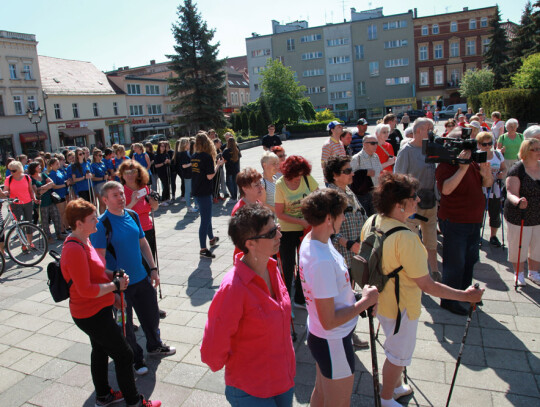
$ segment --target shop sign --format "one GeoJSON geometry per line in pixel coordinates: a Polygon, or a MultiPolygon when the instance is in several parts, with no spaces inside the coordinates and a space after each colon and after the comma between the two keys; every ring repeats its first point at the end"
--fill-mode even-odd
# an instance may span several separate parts
{"type": "Polygon", "coordinates": [[[384,100],[384,105],[387,106],[392,106],[407,105],[416,103],[416,99],[415,97],[412,97],[408,98],[388,99],[384,100]]]}
{"type": "Polygon", "coordinates": [[[146,124],[146,119],[144,118],[140,119],[132,119],[131,122],[132,125],[141,124],[146,124]]]}
{"type": "Polygon", "coordinates": [[[88,122],[80,122],[80,127],[88,127],[88,122]]]}
{"type": "Polygon", "coordinates": [[[105,125],[107,126],[118,125],[128,124],[131,123],[131,120],[126,118],[127,119],[123,119],[109,120],[105,121],[105,125]]]}
{"type": "Polygon", "coordinates": [[[79,122],[66,122],[65,124],[65,128],[77,128],[81,127],[79,122]]]}
{"type": "Polygon", "coordinates": [[[160,122],[160,118],[151,118],[147,121],[150,123],[158,123],[160,122]]]}

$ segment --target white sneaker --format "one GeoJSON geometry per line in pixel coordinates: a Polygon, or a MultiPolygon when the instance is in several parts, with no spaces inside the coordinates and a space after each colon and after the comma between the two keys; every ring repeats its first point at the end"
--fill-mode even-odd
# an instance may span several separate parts
{"type": "Polygon", "coordinates": [[[540,285],[540,272],[538,272],[532,271],[534,272],[529,272],[529,277],[528,275],[529,280],[533,281],[535,284],[540,285]]]}
{"type": "Polygon", "coordinates": [[[188,212],[193,213],[197,213],[198,211],[198,209],[197,208],[189,207],[187,209],[188,212]]]}
{"type": "Polygon", "coordinates": [[[526,280],[525,282],[524,272],[520,272],[518,275],[518,281],[517,285],[520,286],[526,286],[526,280]]]}
{"type": "Polygon", "coordinates": [[[407,384],[403,384],[403,385],[399,387],[394,389],[393,395],[393,399],[396,400],[402,397],[409,395],[413,393],[413,389],[408,385],[407,384]]]}

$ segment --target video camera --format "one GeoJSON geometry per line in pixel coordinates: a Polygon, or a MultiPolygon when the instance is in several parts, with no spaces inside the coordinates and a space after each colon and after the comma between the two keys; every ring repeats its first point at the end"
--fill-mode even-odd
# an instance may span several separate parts
{"type": "Polygon", "coordinates": [[[472,128],[462,128],[461,139],[435,136],[433,132],[429,131],[427,140],[423,140],[422,145],[422,152],[426,157],[425,162],[429,163],[468,164],[472,162],[483,163],[487,161],[487,152],[483,151],[477,151],[477,142],[469,138],[472,132],[472,128]],[[458,157],[462,150],[471,150],[471,155],[470,159],[462,159],[458,157]]]}

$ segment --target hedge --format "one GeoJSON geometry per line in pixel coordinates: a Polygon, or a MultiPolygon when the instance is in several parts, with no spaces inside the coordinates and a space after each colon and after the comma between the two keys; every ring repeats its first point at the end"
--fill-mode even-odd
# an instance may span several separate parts
{"type": "Polygon", "coordinates": [[[326,131],[327,126],[329,122],[323,122],[303,123],[299,123],[287,125],[287,130],[291,132],[291,133],[298,132],[313,132],[326,131]]]}
{"type": "Polygon", "coordinates": [[[540,89],[500,89],[492,91],[486,92],[479,95],[480,103],[489,118],[492,111],[499,111],[504,121],[510,118],[516,118],[520,123],[520,128],[530,122],[537,122],[540,117],[540,89]]]}

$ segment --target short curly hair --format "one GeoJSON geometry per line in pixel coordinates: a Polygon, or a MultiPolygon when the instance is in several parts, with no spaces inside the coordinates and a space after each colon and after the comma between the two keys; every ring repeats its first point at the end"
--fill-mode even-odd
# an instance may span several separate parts
{"type": "Polygon", "coordinates": [[[311,174],[311,165],[308,160],[301,156],[297,155],[290,155],[285,161],[281,163],[280,168],[281,172],[286,180],[290,180],[296,177],[301,176],[306,176],[311,174]]]}
{"type": "Polygon", "coordinates": [[[341,156],[333,155],[328,158],[324,167],[324,175],[326,179],[329,183],[333,183],[335,179],[334,176],[340,175],[342,167],[346,166],[344,165],[352,160],[349,156],[341,156]]]}
{"type": "Polygon", "coordinates": [[[259,235],[264,227],[273,216],[273,212],[259,203],[248,204],[240,208],[229,221],[228,234],[236,247],[246,254],[249,252],[245,245],[248,238],[259,235]]]}
{"type": "Polygon", "coordinates": [[[253,168],[251,167],[246,167],[238,173],[236,177],[236,181],[241,197],[245,195],[243,188],[248,188],[255,182],[261,181],[262,175],[253,168]]]}
{"type": "Polygon", "coordinates": [[[66,207],[65,212],[65,217],[67,222],[72,230],[76,230],[76,222],[79,221],[84,222],[84,219],[96,211],[96,207],[91,203],[81,198],[79,198],[69,202],[66,207]]]}
{"type": "Polygon", "coordinates": [[[383,172],[379,177],[379,185],[374,189],[372,199],[374,208],[382,215],[389,216],[396,204],[397,204],[412,196],[412,194],[419,188],[419,183],[417,179],[409,175],[389,172],[383,172]]]}
{"type": "Polygon", "coordinates": [[[301,201],[301,209],[304,219],[312,226],[317,226],[323,223],[328,215],[335,219],[339,215],[343,213],[348,203],[347,198],[343,192],[335,189],[323,188],[324,189],[319,189],[311,193],[301,201]]]}

